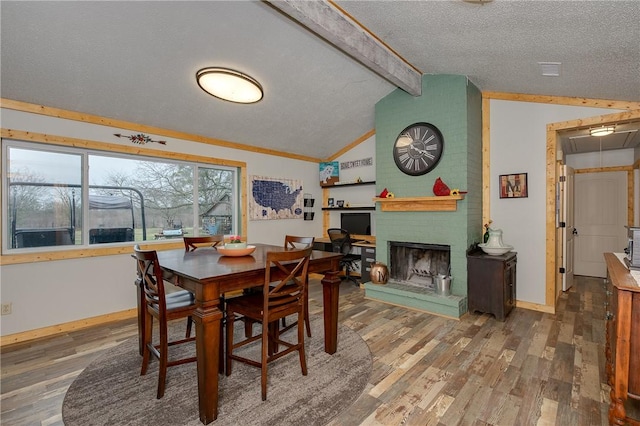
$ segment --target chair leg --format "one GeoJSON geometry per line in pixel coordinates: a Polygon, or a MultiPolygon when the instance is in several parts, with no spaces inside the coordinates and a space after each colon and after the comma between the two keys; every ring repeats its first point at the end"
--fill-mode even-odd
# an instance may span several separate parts
{"type": "Polygon", "coordinates": [[[143,335],[143,357],[141,369],[141,375],[145,375],[147,371],[150,357],[150,352],[149,345],[153,345],[152,344],[153,316],[149,315],[145,310],[145,317],[143,335]]]}
{"type": "Polygon", "coordinates": [[[186,331],[185,338],[189,338],[191,336],[193,321],[192,315],[187,318],[187,326],[186,331]]]}
{"type": "Polygon", "coordinates": [[[305,296],[305,310],[304,317],[306,328],[308,338],[309,337],[311,337],[311,331],[309,315],[309,314],[309,313],[308,290],[305,296]]]}
{"type": "Polygon", "coordinates": [[[167,326],[165,321],[163,325],[160,320],[160,344],[159,351],[160,355],[159,360],[159,379],[158,384],[157,399],[161,399],[164,394],[166,386],[166,378],[168,359],[168,331],[167,326]]]}
{"type": "MultiPolygon", "coordinates": [[[[267,398],[267,362],[270,343],[269,333],[269,329],[272,324],[265,325],[263,324],[262,334],[261,369],[261,397],[264,402],[267,398]]],[[[276,329],[278,325],[276,320],[273,324],[276,329]]]]}
{"type": "Polygon", "coordinates": [[[306,376],[307,374],[306,356],[305,352],[304,337],[304,330],[302,326],[298,326],[298,342],[300,346],[298,350],[299,354],[301,369],[303,375],[306,376]]]}
{"type": "Polygon", "coordinates": [[[230,376],[232,369],[232,361],[231,356],[233,352],[233,335],[234,321],[235,319],[234,314],[227,311],[226,314],[226,365],[225,372],[226,376],[230,376]]]}

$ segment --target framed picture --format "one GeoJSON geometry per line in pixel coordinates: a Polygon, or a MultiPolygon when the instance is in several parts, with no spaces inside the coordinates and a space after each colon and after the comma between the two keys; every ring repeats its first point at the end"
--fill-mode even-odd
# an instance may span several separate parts
{"type": "Polygon", "coordinates": [[[334,207],[334,198],[328,198],[328,207],[334,207]]]}
{"type": "Polygon", "coordinates": [[[528,197],[528,192],[527,173],[519,173],[517,174],[508,174],[499,176],[500,192],[500,198],[523,198],[528,197]]]}
{"type": "Polygon", "coordinates": [[[320,181],[320,185],[324,187],[329,186],[333,186],[339,182],[339,162],[335,161],[336,162],[323,162],[319,163],[320,181]]]}
{"type": "Polygon", "coordinates": [[[344,200],[337,200],[337,207],[341,208],[344,207],[344,200]]]}

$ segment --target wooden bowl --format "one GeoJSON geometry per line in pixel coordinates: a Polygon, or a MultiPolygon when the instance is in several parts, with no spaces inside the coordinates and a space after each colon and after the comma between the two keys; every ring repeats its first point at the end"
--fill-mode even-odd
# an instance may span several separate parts
{"type": "Polygon", "coordinates": [[[217,247],[217,250],[221,255],[226,256],[238,257],[239,256],[246,256],[252,254],[255,250],[257,246],[249,245],[245,248],[235,248],[217,247]]]}

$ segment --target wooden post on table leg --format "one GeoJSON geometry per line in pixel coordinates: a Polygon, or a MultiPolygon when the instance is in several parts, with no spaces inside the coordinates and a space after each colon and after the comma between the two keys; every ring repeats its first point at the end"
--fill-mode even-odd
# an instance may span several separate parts
{"type": "Polygon", "coordinates": [[[204,309],[200,306],[194,311],[194,321],[196,325],[196,344],[197,358],[198,392],[200,420],[206,425],[216,420],[218,412],[218,375],[220,363],[219,355],[220,339],[220,326],[223,315],[217,306],[210,307],[204,309]]]}
{"type": "Polygon", "coordinates": [[[338,277],[339,271],[326,272],[321,282],[323,286],[324,325],[325,339],[325,353],[334,354],[337,349],[338,308],[340,278],[338,277]]]}

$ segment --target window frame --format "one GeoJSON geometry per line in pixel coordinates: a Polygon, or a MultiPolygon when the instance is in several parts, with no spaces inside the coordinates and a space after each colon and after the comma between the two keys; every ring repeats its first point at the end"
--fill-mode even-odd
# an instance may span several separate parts
{"type": "MultiPolygon", "coordinates": [[[[3,235],[8,228],[8,211],[7,150],[12,147],[76,154],[82,155],[82,196],[84,201],[88,194],[88,187],[85,183],[87,179],[89,155],[93,155],[164,162],[191,166],[194,170],[194,196],[198,196],[198,168],[218,168],[231,171],[234,175],[233,184],[233,232],[241,234],[246,228],[245,199],[246,163],[231,160],[143,148],[101,142],[87,141],[80,143],[75,139],[15,131],[15,135],[2,137],[2,200],[2,231],[0,235],[2,242],[2,250],[0,258],[0,264],[9,264],[117,254],[129,252],[132,244],[138,244],[159,249],[182,246],[182,239],[135,241],[101,244],[89,244],[88,229],[83,228],[83,241],[82,245],[37,247],[33,248],[10,248],[9,235],[3,235]]],[[[87,215],[88,203],[83,202],[83,215],[87,215]]],[[[198,210],[194,209],[194,223],[198,224],[198,210]]]]}

